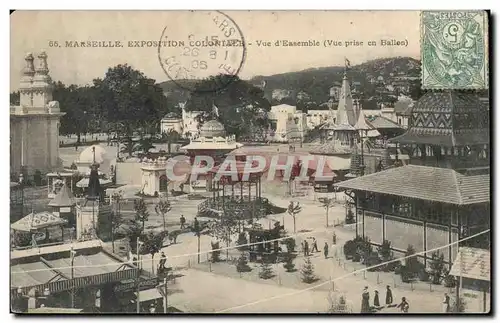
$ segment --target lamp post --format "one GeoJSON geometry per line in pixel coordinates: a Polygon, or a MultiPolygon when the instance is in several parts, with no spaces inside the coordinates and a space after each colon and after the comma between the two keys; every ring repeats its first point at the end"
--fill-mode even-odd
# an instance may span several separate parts
{"type": "Polygon", "coordinates": [[[140,274],[140,249],[139,249],[142,244],[139,240],[139,238],[138,236],[136,242],[137,258],[136,265],[137,269],[136,282],[136,290],[137,294],[136,303],[136,312],[139,313],[140,313],[140,280],[139,282],[140,274]]]}
{"type": "Polygon", "coordinates": [[[71,308],[75,308],[75,295],[74,276],[74,260],[76,255],[76,251],[73,249],[73,245],[70,250],[71,269],[71,287],[72,285],[71,292],[71,308]]]}

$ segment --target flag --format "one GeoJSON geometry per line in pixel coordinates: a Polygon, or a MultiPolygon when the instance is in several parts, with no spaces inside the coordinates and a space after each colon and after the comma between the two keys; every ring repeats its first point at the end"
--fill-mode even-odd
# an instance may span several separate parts
{"type": "Polygon", "coordinates": [[[345,66],[346,68],[350,68],[351,66],[350,62],[346,57],[345,60],[345,66]]]}

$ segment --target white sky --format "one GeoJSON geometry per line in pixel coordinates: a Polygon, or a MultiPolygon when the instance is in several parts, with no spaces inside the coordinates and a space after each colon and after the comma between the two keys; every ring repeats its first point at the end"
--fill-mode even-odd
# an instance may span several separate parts
{"type": "MultiPolygon", "coordinates": [[[[353,65],[378,57],[407,56],[419,58],[419,11],[411,11],[226,11],[228,15],[238,24],[247,42],[252,42],[247,48],[246,60],[239,76],[245,79],[258,75],[268,75],[325,66],[340,65],[344,64],[344,57],[348,57],[353,65]],[[319,47],[282,47],[260,48],[255,45],[256,40],[267,40],[272,42],[284,39],[292,41],[319,40],[323,45],[319,47]],[[329,48],[323,47],[324,39],[365,41],[364,47],[343,47],[329,48]],[[384,47],[379,44],[381,38],[388,39],[408,40],[408,47],[384,47]],[[365,46],[369,39],[379,43],[374,47],[365,46]]],[[[194,20],[188,12],[176,11],[17,11],[11,15],[11,57],[10,90],[17,90],[26,51],[36,53],[43,49],[47,52],[50,72],[53,79],[68,83],[85,84],[98,77],[103,77],[108,67],[126,63],[142,71],[148,76],[160,82],[168,79],[158,61],[157,48],[96,48],[49,48],[49,41],[54,41],[119,40],[126,44],[130,40],[159,40],[163,29],[168,24],[170,38],[175,38],[177,32],[204,32],[207,21],[194,20]]]]}

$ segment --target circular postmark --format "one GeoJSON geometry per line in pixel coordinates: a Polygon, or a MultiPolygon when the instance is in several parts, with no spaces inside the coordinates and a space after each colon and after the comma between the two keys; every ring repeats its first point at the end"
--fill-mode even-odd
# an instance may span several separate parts
{"type": "Polygon", "coordinates": [[[179,25],[179,21],[173,21],[165,26],[162,32],[158,50],[158,58],[161,66],[167,76],[178,86],[191,92],[217,92],[228,86],[238,75],[244,63],[246,55],[245,41],[239,26],[227,15],[219,11],[190,11],[188,12],[177,12],[178,15],[182,15],[184,24],[179,25]]]}

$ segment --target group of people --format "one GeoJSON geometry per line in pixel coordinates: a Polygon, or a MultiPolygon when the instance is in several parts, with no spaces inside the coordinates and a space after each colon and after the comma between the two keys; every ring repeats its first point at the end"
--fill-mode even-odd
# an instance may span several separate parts
{"type": "MultiPolygon", "coordinates": [[[[361,313],[371,313],[370,298],[370,294],[367,285],[364,289],[362,294],[361,313]]],[[[387,285],[386,288],[385,306],[390,307],[392,306],[394,300],[393,299],[392,291],[389,285],[387,285]]],[[[396,307],[402,311],[400,312],[408,313],[409,308],[409,304],[405,297],[402,297],[401,301],[396,307]]],[[[373,307],[379,309],[382,307],[380,303],[379,293],[376,289],[374,292],[373,307]]]]}
{"type": "MultiPolygon", "coordinates": [[[[316,238],[312,237],[312,239],[311,248],[307,239],[306,239],[302,241],[301,245],[304,256],[306,257],[315,252],[319,252],[318,246],[316,238]]],[[[326,260],[328,258],[329,252],[329,246],[328,241],[324,243],[323,252],[326,260]]],[[[334,231],[332,238],[333,244],[334,246],[336,243],[336,235],[334,231]]]]}

